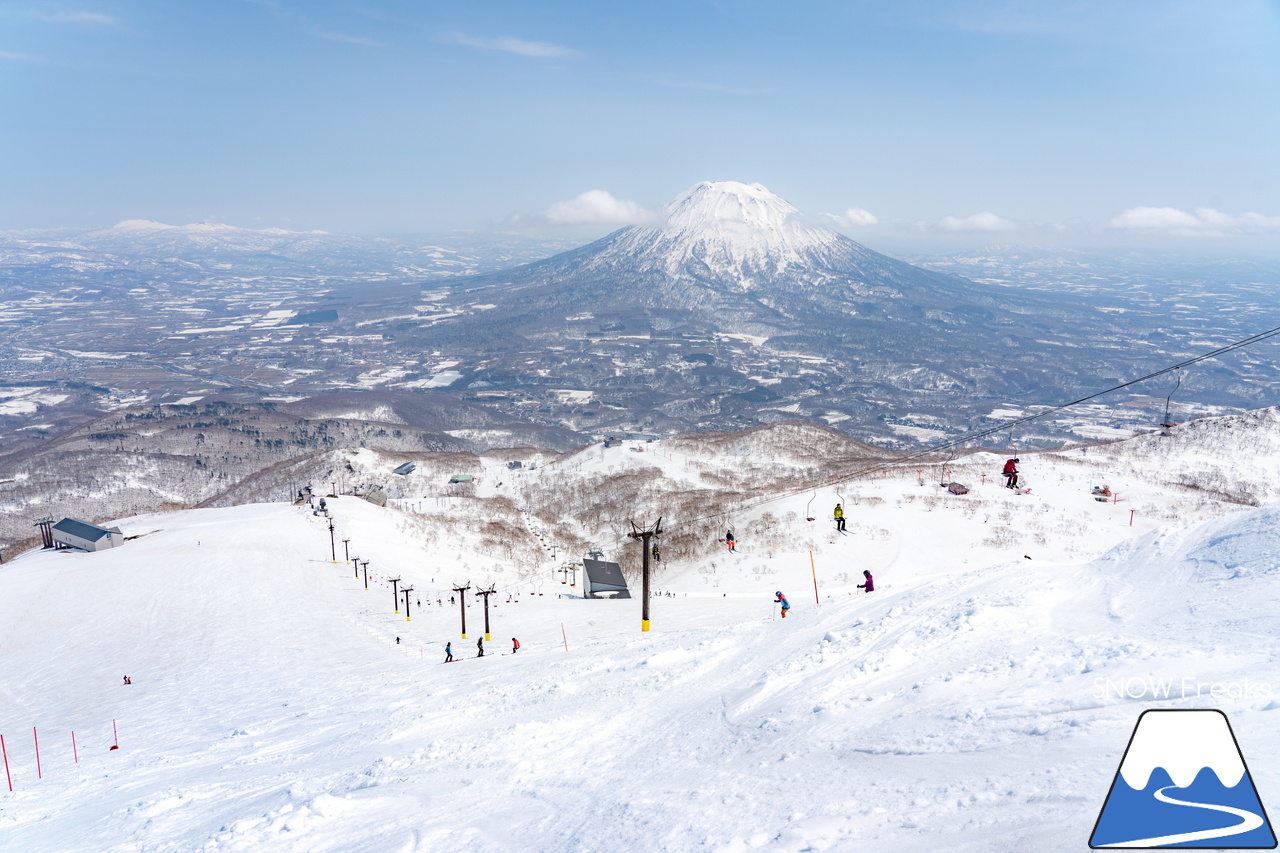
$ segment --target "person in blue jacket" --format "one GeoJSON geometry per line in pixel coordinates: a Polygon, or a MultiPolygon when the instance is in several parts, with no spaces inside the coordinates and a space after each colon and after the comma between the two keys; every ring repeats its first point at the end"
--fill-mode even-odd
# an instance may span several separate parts
{"type": "Polygon", "coordinates": [[[788,610],[790,609],[789,603],[781,591],[776,591],[776,602],[781,604],[781,614],[782,618],[786,618],[788,610]]]}

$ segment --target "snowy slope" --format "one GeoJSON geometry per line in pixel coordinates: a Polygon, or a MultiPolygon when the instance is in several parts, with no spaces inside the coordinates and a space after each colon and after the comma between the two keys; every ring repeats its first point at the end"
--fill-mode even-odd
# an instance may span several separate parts
{"type": "MultiPolygon", "coordinates": [[[[694,554],[659,578],[651,634],[639,633],[639,602],[570,600],[545,559],[533,575],[487,551],[483,532],[453,527],[448,500],[410,513],[344,497],[333,501],[337,537],[370,562],[370,591],[342,559],[331,563],[326,520],[282,503],[124,519],[127,546],[100,554],[34,553],[0,566],[0,719],[16,791],[0,790],[0,836],[6,849],[30,851],[271,850],[853,850],[1082,850],[1139,712],[1148,707],[1220,707],[1229,715],[1265,804],[1280,788],[1280,745],[1270,713],[1280,707],[1280,672],[1270,647],[1280,623],[1279,508],[1269,506],[1204,521],[1128,527],[1125,505],[1096,504],[1077,488],[1093,473],[1044,462],[1031,495],[1013,496],[997,488],[927,508],[907,494],[937,489],[898,475],[879,484],[880,505],[856,504],[848,538],[816,532],[822,604],[814,603],[808,557],[783,541],[772,558],[745,536],[740,555],[694,554]],[[1001,512],[1060,515],[1069,507],[1085,541],[1074,558],[1050,541],[1030,560],[984,534],[1001,512]],[[461,641],[450,586],[497,584],[488,656],[474,659],[483,611],[468,609],[468,640],[461,641]],[[412,583],[424,606],[408,621],[392,612],[388,574],[412,583]],[[853,595],[862,566],[876,568],[878,592],[853,595]],[[770,598],[780,586],[793,601],[790,618],[777,620],[770,598]],[[989,522],[957,502],[972,497],[997,508],[989,522]],[[36,777],[32,726],[39,731],[43,780],[36,777]],[[118,721],[121,750],[110,752],[112,719],[118,721]],[[460,662],[439,665],[449,639],[460,662]],[[503,657],[514,634],[525,648],[503,657]]],[[[575,475],[648,465],[697,483],[698,468],[652,444],[643,454],[624,447],[570,458],[575,475]]],[[[495,499],[517,481],[484,474],[474,500],[495,499]]],[[[830,522],[796,520],[791,526],[814,531],[830,522]]],[[[499,519],[516,538],[520,517],[499,519]]],[[[556,476],[556,464],[523,476],[556,476]]]]}

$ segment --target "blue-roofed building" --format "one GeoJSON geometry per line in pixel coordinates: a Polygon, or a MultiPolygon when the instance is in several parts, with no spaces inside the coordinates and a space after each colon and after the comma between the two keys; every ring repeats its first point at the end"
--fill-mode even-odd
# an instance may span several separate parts
{"type": "Polygon", "coordinates": [[[118,527],[108,529],[86,522],[70,518],[65,518],[52,526],[53,540],[56,548],[72,548],[92,552],[116,547],[124,543],[124,536],[118,527]]]}

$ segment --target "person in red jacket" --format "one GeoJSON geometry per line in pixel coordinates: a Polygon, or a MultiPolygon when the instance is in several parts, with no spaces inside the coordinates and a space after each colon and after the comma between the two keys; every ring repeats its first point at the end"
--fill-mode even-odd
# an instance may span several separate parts
{"type": "Polygon", "coordinates": [[[869,570],[864,570],[865,583],[857,585],[859,589],[862,588],[868,593],[874,591],[874,584],[873,577],[869,570]]]}
{"type": "Polygon", "coordinates": [[[513,637],[512,639],[513,647],[513,654],[520,649],[520,645],[519,640],[513,637]]]}
{"type": "Polygon", "coordinates": [[[1017,487],[1018,475],[1017,463],[1020,461],[1015,457],[1007,460],[1003,469],[1003,474],[1006,479],[1006,487],[1012,489],[1017,487]]]}

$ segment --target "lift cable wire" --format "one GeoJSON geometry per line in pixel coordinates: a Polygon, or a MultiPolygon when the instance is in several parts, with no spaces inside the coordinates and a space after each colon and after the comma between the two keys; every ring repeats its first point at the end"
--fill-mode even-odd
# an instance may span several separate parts
{"type": "MultiPolygon", "coordinates": [[[[840,475],[833,475],[830,484],[847,482],[896,468],[907,462],[960,446],[1025,424],[1114,392],[1189,366],[1280,335],[1280,327],[1275,327],[1167,367],[1064,404],[1049,408],[1037,413],[1018,418],[998,426],[970,433],[948,442],[912,452],[892,460],[840,475]]],[[[784,491],[773,496],[749,501],[737,507],[735,511],[740,512],[800,494],[814,487],[812,484],[803,487],[784,491]]],[[[695,518],[683,523],[689,524],[717,517],[713,515],[695,518]]]]}

